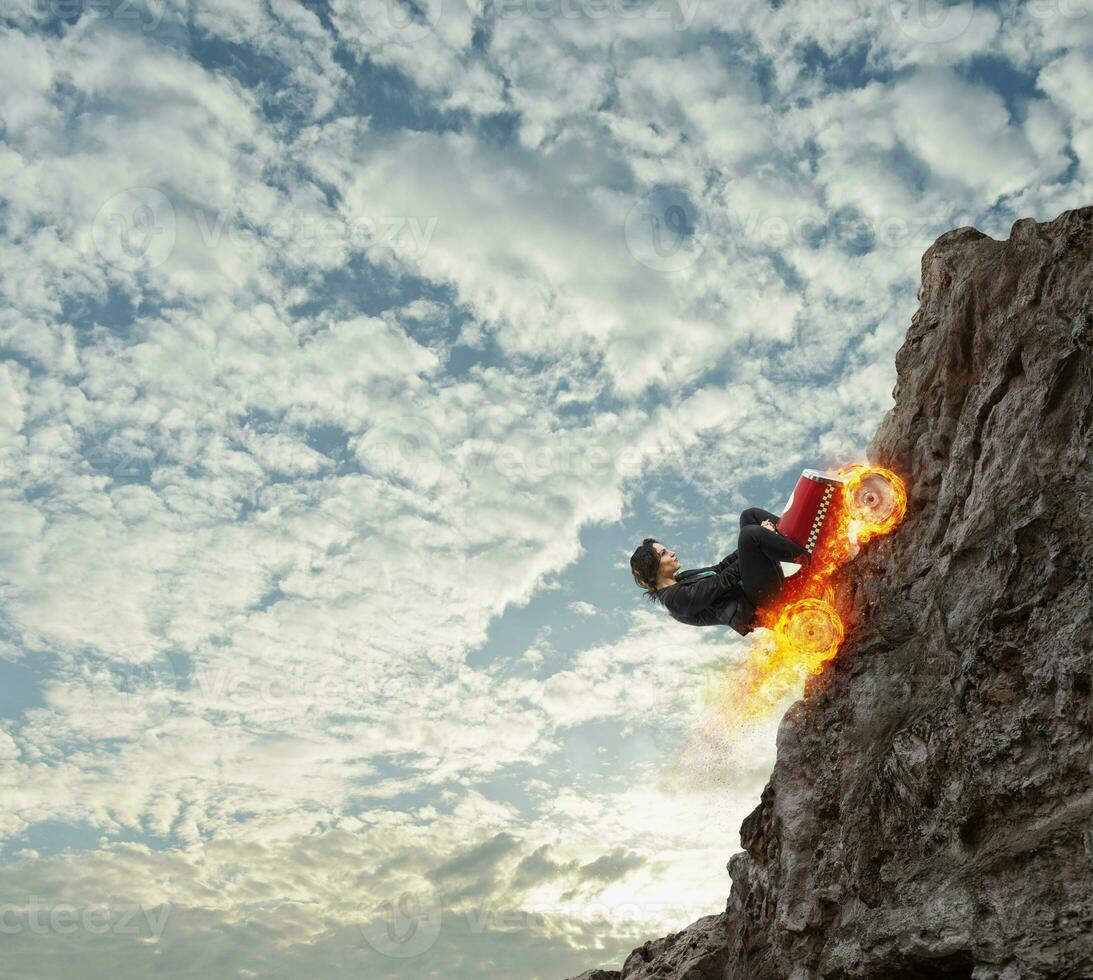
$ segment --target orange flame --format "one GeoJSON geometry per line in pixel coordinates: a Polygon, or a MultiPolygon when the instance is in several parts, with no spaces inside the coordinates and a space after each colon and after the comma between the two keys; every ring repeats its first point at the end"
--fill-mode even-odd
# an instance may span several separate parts
{"type": "Polygon", "coordinates": [[[904,481],[890,469],[852,464],[839,470],[839,476],[850,474],[850,478],[843,486],[843,510],[851,513],[854,509],[853,502],[863,489],[867,480],[877,480],[889,489],[892,495],[889,505],[891,510],[880,520],[871,520],[867,513],[851,514],[848,529],[848,536],[859,545],[873,538],[888,534],[900,524],[905,516],[907,499],[904,481]]]}
{"type": "Polygon", "coordinates": [[[837,475],[850,477],[842,487],[841,505],[829,509],[826,526],[809,565],[788,579],[776,602],[760,610],[755,625],[768,627],[769,632],[755,635],[742,666],[722,683],[712,698],[718,714],[753,723],[768,715],[783,699],[799,689],[808,675],[819,675],[838,652],[846,631],[828,579],[867,540],[890,533],[903,519],[906,509],[906,490],[902,479],[889,469],[853,464],[841,468],[837,475]],[[871,511],[881,505],[885,512],[877,519],[871,511]]]}

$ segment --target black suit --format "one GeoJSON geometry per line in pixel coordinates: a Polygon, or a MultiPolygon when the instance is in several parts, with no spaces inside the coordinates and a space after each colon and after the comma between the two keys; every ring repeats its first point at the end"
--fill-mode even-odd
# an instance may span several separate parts
{"type": "Polygon", "coordinates": [[[748,531],[749,540],[741,569],[740,547],[713,566],[680,571],[676,576],[676,584],[658,590],[657,597],[677,621],[696,626],[719,625],[729,626],[743,636],[751,632],[756,603],[748,594],[766,596],[785,581],[776,559],[764,557],[764,564],[757,563],[750,539],[753,535],[776,535],[778,543],[767,542],[774,550],[790,559],[802,549],[782,536],[757,526],[767,519],[776,525],[779,517],[760,508],[748,508],[740,515],[741,535],[755,525],[757,532],[748,531]],[[745,581],[750,588],[745,592],[745,581]]]}

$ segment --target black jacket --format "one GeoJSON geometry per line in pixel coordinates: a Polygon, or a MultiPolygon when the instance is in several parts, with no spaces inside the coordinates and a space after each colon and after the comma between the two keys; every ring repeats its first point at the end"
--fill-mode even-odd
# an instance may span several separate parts
{"type": "Polygon", "coordinates": [[[752,631],[751,621],[755,612],[755,607],[741,589],[737,555],[735,551],[716,565],[703,568],[681,570],[676,576],[676,584],[659,589],[654,595],[677,621],[690,625],[701,626],[723,625],[729,626],[741,635],[746,635],[752,631]]]}

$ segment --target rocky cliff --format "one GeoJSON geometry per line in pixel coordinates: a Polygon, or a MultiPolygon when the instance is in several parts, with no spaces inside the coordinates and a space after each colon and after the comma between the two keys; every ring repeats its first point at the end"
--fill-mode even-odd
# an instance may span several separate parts
{"type": "Polygon", "coordinates": [[[920,304],[897,356],[895,403],[869,446],[868,460],[900,472],[908,482],[908,515],[896,534],[869,542],[836,578],[839,603],[852,626],[836,659],[786,715],[779,729],[776,765],[759,804],[741,825],[741,851],[727,863],[732,885],[726,911],[633,950],[620,971],[590,971],[579,980],[813,980],[957,978],[1078,980],[1093,977],[1093,456],[1093,206],[1065,212],[1051,222],[1016,221],[1007,241],[997,241],[968,226],[944,234],[923,254],[920,304]]]}

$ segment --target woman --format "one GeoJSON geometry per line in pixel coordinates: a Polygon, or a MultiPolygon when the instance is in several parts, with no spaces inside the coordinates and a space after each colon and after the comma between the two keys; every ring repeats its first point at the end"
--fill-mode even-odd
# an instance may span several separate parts
{"type": "Polygon", "coordinates": [[[741,515],[738,548],[715,566],[682,571],[676,554],[655,539],[646,538],[631,556],[631,569],[635,580],[651,599],[661,602],[675,619],[690,625],[728,625],[742,635],[750,633],[756,610],[772,601],[785,583],[780,561],[808,564],[809,552],[777,531],[778,517],[760,508],[748,508],[741,515]]]}

